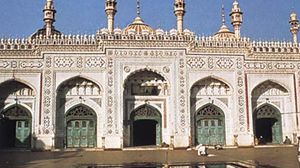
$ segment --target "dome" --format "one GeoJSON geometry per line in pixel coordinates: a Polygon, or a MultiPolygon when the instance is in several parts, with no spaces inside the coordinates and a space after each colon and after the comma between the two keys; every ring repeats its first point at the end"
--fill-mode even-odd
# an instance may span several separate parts
{"type": "Polygon", "coordinates": [[[236,38],[234,33],[230,31],[228,27],[224,24],[223,24],[218,32],[213,36],[214,38],[223,39],[232,39],[236,38]]]}
{"type": "MultiPolygon", "coordinates": [[[[35,38],[41,36],[46,36],[46,28],[44,27],[38,30],[33,34],[32,33],[31,38],[35,38]]],[[[54,35],[61,35],[62,33],[54,28],[54,27],[53,25],[51,34],[54,35]]]]}
{"type": "Polygon", "coordinates": [[[137,16],[139,17],[136,17],[134,21],[124,29],[125,34],[129,34],[127,33],[131,30],[135,30],[135,33],[138,34],[142,34],[142,32],[146,32],[153,33],[154,31],[149,25],[145,24],[141,17],[137,16]]]}

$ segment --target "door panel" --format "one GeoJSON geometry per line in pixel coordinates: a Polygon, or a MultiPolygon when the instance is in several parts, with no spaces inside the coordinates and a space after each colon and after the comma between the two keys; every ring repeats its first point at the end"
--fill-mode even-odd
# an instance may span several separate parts
{"type": "Polygon", "coordinates": [[[29,147],[30,143],[30,124],[28,120],[24,120],[26,121],[16,121],[16,130],[15,147],[19,147],[24,148],[29,147]]]}
{"type": "Polygon", "coordinates": [[[211,145],[215,145],[219,144],[224,145],[225,133],[225,129],[223,125],[222,126],[222,121],[219,121],[219,119],[203,119],[197,122],[197,130],[196,135],[197,133],[196,139],[197,137],[196,142],[199,144],[211,145]]]}
{"type": "Polygon", "coordinates": [[[95,138],[96,136],[94,122],[91,120],[72,120],[67,123],[68,127],[67,128],[67,147],[81,148],[94,147],[95,147],[95,138]]]}

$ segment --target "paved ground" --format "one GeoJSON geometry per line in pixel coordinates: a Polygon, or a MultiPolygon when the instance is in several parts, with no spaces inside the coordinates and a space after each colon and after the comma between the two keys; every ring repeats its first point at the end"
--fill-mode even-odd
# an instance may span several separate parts
{"type": "Polygon", "coordinates": [[[251,164],[259,164],[259,167],[280,168],[300,168],[298,160],[296,147],[277,147],[273,148],[240,148],[236,149],[214,150],[212,149],[208,151],[211,154],[216,156],[209,157],[197,156],[196,151],[176,150],[159,150],[119,151],[97,151],[89,152],[85,151],[67,152],[33,152],[19,151],[21,152],[13,151],[0,151],[0,167],[3,168],[75,168],[80,167],[83,165],[97,165],[101,164],[110,165],[137,163],[160,163],[164,164],[167,163],[171,164],[180,163],[200,163],[223,162],[230,162],[239,161],[251,164]]]}

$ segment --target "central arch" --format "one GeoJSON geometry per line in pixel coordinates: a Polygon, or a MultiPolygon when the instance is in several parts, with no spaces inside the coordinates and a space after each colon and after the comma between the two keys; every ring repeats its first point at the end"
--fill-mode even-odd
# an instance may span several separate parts
{"type": "Polygon", "coordinates": [[[195,136],[195,141],[197,144],[214,145],[225,145],[225,118],[224,113],[221,109],[216,106],[212,104],[208,104],[197,111],[195,115],[195,136]]]}
{"type": "Polygon", "coordinates": [[[156,145],[161,144],[161,115],[159,111],[153,107],[149,105],[143,105],[132,112],[130,116],[131,124],[131,146],[141,146],[156,145]]]}
{"type": "Polygon", "coordinates": [[[69,148],[92,148],[96,146],[96,126],[97,120],[96,113],[90,108],[86,106],[81,104],[81,105],[76,106],[71,109],[67,112],[65,117],[66,119],[66,146],[69,148]]]}
{"type": "Polygon", "coordinates": [[[258,143],[262,145],[268,143],[274,144],[278,144],[282,143],[282,129],[281,116],[280,112],[276,108],[269,104],[266,104],[255,110],[254,115],[254,129],[255,137],[259,139],[258,143]]]}
{"type": "Polygon", "coordinates": [[[4,118],[0,120],[0,136],[1,134],[0,143],[0,148],[30,148],[31,146],[31,123],[32,119],[31,114],[26,108],[20,105],[16,104],[8,108],[1,113],[1,115],[5,117],[4,118]]]}

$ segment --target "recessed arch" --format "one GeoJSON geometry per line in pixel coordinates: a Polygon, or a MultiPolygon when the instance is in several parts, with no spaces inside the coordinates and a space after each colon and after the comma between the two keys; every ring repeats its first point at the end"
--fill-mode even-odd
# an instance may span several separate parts
{"type": "Polygon", "coordinates": [[[91,108],[82,104],[78,104],[67,111],[65,115],[66,135],[66,147],[69,148],[91,148],[96,147],[96,140],[97,134],[96,130],[97,120],[97,116],[94,110],[91,108]]]}
{"type": "Polygon", "coordinates": [[[33,95],[36,95],[37,91],[35,87],[30,83],[25,80],[24,80],[20,78],[12,78],[7,80],[6,80],[0,83],[0,86],[7,85],[14,85],[13,83],[15,82],[23,85],[29,88],[33,91],[33,95]]]}
{"type": "Polygon", "coordinates": [[[196,83],[195,81],[191,87],[192,88],[200,82],[208,79],[212,79],[217,80],[227,85],[230,89],[231,90],[233,91],[233,87],[232,86],[229,82],[222,78],[214,75],[209,75],[211,76],[207,76],[196,81],[196,83]]]}
{"type": "Polygon", "coordinates": [[[126,84],[128,81],[128,79],[136,74],[143,72],[150,72],[160,75],[162,79],[163,78],[167,83],[169,87],[170,85],[170,83],[167,77],[168,76],[166,76],[161,72],[152,68],[147,67],[145,68],[138,69],[128,74],[123,83],[123,87],[125,88],[126,84]]]}
{"type": "MultiPolygon", "coordinates": [[[[262,82],[261,82],[254,87],[251,92],[252,97],[253,96],[258,95],[258,92],[263,93],[264,93],[269,90],[267,89],[273,89],[269,86],[273,86],[273,88],[277,89],[278,89],[277,92],[278,90],[277,94],[287,94],[290,93],[290,89],[285,85],[279,82],[279,81],[268,79],[270,80],[266,80],[262,82]],[[282,93],[279,93],[280,92],[282,93]]],[[[277,93],[274,93],[272,94],[276,94],[277,93]]],[[[269,93],[271,94],[273,93],[269,93]]]]}
{"type": "Polygon", "coordinates": [[[257,139],[257,144],[262,145],[270,143],[274,144],[278,144],[282,143],[282,119],[280,110],[275,106],[270,104],[271,103],[264,103],[256,108],[253,112],[253,118],[254,128],[253,126],[255,138],[257,139]]]}
{"type": "Polygon", "coordinates": [[[169,86],[168,82],[165,78],[165,77],[158,73],[151,70],[146,69],[142,69],[131,73],[125,80],[124,83],[124,96],[151,96],[168,95],[169,91],[169,86]]]}
{"type": "Polygon", "coordinates": [[[131,146],[140,146],[157,145],[161,143],[162,122],[162,118],[161,113],[154,107],[150,105],[146,104],[141,106],[140,106],[132,111],[130,114],[130,125],[131,131],[130,136],[131,146]]]}
{"type": "Polygon", "coordinates": [[[82,75],[76,75],[78,76],[74,76],[67,79],[63,81],[62,81],[57,85],[56,89],[57,91],[60,87],[61,89],[61,86],[71,81],[73,81],[77,79],[87,80],[88,81],[92,82],[97,85],[100,89],[102,91],[104,90],[102,85],[93,79],[89,77],[82,75]]]}
{"type": "Polygon", "coordinates": [[[226,144],[225,139],[225,114],[223,110],[217,106],[213,104],[210,103],[203,106],[197,110],[194,117],[195,131],[194,136],[195,134],[195,142],[196,144],[215,145],[224,145],[226,144]]]}
{"type": "Polygon", "coordinates": [[[100,112],[103,92],[102,86],[90,79],[80,75],[72,77],[60,83],[57,88],[56,101],[56,106],[55,121],[56,125],[55,130],[56,135],[55,146],[58,148],[62,148],[66,147],[73,148],[79,148],[96,147],[96,140],[97,117],[97,113],[100,112]],[[86,128],[91,128],[90,136],[93,137],[89,140],[84,138],[88,136],[79,136],[85,143],[83,144],[73,143],[72,139],[76,138],[70,132],[75,132],[79,130],[79,133],[83,131],[84,132],[86,128]],[[68,117],[68,113],[74,109],[84,111],[88,111],[93,112],[93,115],[76,117],[77,116],[68,117]],[[87,125],[87,123],[91,123],[87,125]]]}
{"type": "Polygon", "coordinates": [[[31,135],[32,129],[31,131],[32,123],[32,117],[31,113],[28,109],[23,106],[19,104],[15,104],[9,106],[3,110],[2,110],[0,114],[4,118],[0,119],[0,147],[1,149],[6,148],[30,148],[31,146],[31,135]]]}
{"type": "Polygon", "coordinates": [[[203,78],[195,82],[190,89],[191,97],[202,96],[206,95],[204,96],[211,95],[209,96],[227,95],[231,95],[233,92],[233,88],[228,82],[223,79],[213,76],[209,76],[204,78],[203,78]]]}

